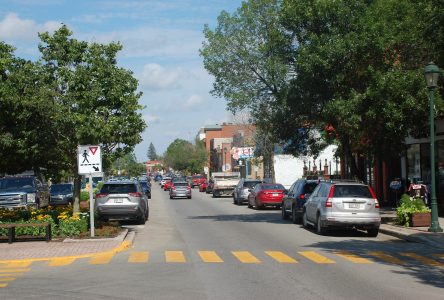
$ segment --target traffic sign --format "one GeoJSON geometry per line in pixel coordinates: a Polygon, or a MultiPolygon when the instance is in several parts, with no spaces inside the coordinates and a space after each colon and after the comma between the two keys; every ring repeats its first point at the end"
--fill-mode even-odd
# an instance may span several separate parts
{"type": "Polygon", "coordinates": [[[78,147],[78,171],[79,175],[89,175],[89,174],[93,175],[98,173],[102,173],[102,163],[101,150],[100,146],[94,145],[82,145],[78,147]]]}

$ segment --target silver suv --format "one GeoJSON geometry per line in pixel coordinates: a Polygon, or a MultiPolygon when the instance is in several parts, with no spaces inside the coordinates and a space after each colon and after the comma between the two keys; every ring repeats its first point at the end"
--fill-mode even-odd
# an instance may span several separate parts
{"type": "Polygon", "coordinates": [[[110,219],[121,220],[137,220],[139,224],[144,224],[148,218],[149,214],[149,209],[147,197],[139,183],[136,181],[122,181],[116,182],[105,182],[97,195],[96,194],[95,207],[99,218],[106,220],[110,219]]]}
{"type": "Polygon", "coordinates": [[[379,203],[373,191],[368,185],[355,182],[338,181],[334,182],[321,182],[313,192],[305,204],[303,210],[303,224],[306,228],[310,225],[315,227],[318,234],[325,234],[329,228],[354,228],[367,230],[369,236],[377,237],[381,220],[379,210],[379,203]]]}
{"type": "Polygon", "coordinates": [[[251,190],[259,183],[263,183],[263,181],[255,179],[246,179],[242,178],[237,185],[234,190],[233,195],[233,203],[238,205],[242,205],[243,203],[248,201],[248,197],[250,193],[251,190]]]}

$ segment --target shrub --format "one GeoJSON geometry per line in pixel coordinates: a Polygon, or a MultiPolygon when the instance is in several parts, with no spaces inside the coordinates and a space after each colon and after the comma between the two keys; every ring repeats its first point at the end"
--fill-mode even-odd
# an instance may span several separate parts
{"type": "Polygon", "coordinates": [[[87,232],[88,228],[88,218],[82,216],[78,214],[76,214],[71,217],[63,218],[59,220],[58,233],[59,236],[64,236],[64,237],[68,236],[70,237],[79,235],[82,233],[87,232]]]}
{"type": "Polygon", "coordinates": [[[411,218],[413,213],[422,212],[430,212],[430,209],[426,206],[424,202],[421,198],[417,198],[413,199],[408,196],[409,195],[404,194],[403,196],[402,194],[400,201],[400,205],[397,209],[397,223],[404,226],[409,226],[411,218]]]}

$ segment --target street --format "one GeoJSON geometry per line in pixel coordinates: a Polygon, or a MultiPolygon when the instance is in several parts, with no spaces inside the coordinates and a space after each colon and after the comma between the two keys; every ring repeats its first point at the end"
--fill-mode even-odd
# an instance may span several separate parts
{"type": "Polygon", "coordinates": [[[58,261],[25,263],[1,267],[0,276],[12,278],[7,287],[0,289],[0,299],[198,299],[438,299],[442,299],[444,283],[444,252],[421,244],[405,242],[380,233],[377,238],[368,238],[364,232],[342,231],[323,236],[281,219],[280,210],[272,209],[254,210],[232,204],[232,198],[214,198],[194,188],[192,199],[169,199],[168,193],[161,190],[157,183],[153,183],[150,205],[150,218],[146,225],[127,225],[130,229],[136,231],[136,237],[132,248],[115,255],[104,255],[91,258],[72,258],[58,261]]]}

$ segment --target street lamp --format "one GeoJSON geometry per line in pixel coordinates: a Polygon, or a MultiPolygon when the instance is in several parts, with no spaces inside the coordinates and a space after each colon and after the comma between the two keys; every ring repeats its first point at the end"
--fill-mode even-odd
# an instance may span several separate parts
{"type": "Polygon", "coordinates": [[[227,158],[226,160],[226,157],[227,149],[228,148],[224,147],[224,158],[225,162],[223,166],[223,170],[225,173],[226,169],[226,166],[225,166],[227,158]]]}
{"type": "Polygon", "coordinates": [[[430,146],[431,180],[432,189],[431,200],[431,207],[432,219],[430,227],[428,230],[431,232],[441,232],[444,230],[439,226],[438,211],[436,193],[435,155],[435,141],[434,118],[434,95],[438,80],[440,69],[431,61],[425,68],[424,73],[429,93],[430,119],[430,146]]]}

